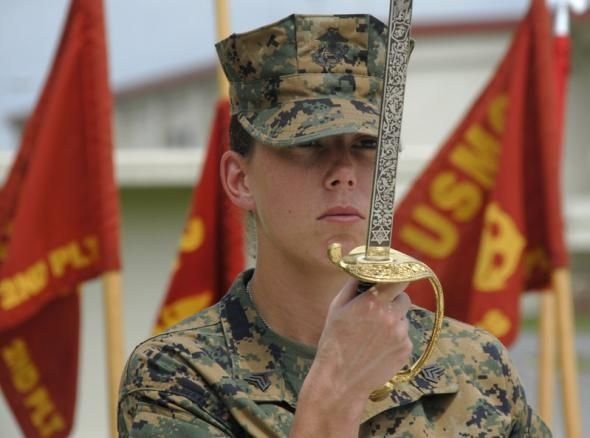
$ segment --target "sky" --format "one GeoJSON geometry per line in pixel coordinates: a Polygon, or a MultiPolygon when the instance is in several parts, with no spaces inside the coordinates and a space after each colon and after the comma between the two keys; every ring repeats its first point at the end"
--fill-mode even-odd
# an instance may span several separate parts
{"type": "MultiPolygon", "coordinates": [[[[216,40],[214,0],[104,0],[105,6],[111,82],[115,90],[138,82],[160,77],[215,62],[214,44],[216,40]]],[[[9,129],[7,120],[10,116],[30,112],[44,83],[64,22],[69,0],[0,0],[1,13],[0,18],[0,150],[12,149],[18,145],[19,138],[14,138],[9,129]]],[[[227,0],[230,6],[230,29],[234,32],[246,31],[282,18],[291,13],[370,13],[382,18],[387,17],[389,1],[381,0],[300,0],[296,2],[281,0],[227,0]]],[[[414,23],[480,21],[520,17],[528,4],[528,0],[415,0],[413,13],[414,23]]]]}

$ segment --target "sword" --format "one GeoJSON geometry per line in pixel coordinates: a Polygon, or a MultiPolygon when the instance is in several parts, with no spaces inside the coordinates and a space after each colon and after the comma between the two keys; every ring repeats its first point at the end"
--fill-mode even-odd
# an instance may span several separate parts
{"type": "Polygon", "coordinates": [[[429,280],[434,290],[437,306],[432,334],[423,353],[413,365],[397,374],[382,387],[371,392],[370,400],[377,401],[387,397],[397,383],[410,380],[418,374],[430,355],[439,335],[442,324],[444,308],[442,288],[434,272],[425,264],[409,256],[391,248],[394,205],[406,78],[407,74],[407,65],[412,46],[410,35],[412,7],[412,0],[391,0],[390,4],[388,26],[388,37],[377,144],[366,246],[355,247],[348,255],[343,256],[341,245],[336,243],[329,246],[328,255],[332,262],[360,281],[358,291],[362,292],[376,283],[412,282],[423,279],[429,280]]]}
{"type": "Polygon", "coordinates": [[[398,158],[400,147],[401,130],[408,59],[411,48],[410,27],[412,8],[412,0],[391,0],[388,24],[389,31],[385,63],[384,84],[378,132],[377,149],[373,181],[366,249],[366,256],[368,260],[381,260],[389,255],[392,236],[393,217],[398,158]]]}

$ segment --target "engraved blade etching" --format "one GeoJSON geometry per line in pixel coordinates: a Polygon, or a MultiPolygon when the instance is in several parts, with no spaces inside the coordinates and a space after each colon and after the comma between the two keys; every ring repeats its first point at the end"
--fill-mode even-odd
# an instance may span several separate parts
{"type": "Polygon", "coordinates": [[[412,0],[391,0],[388,25],[389,29],[385,68],[383,91],[376,158],[374,173],[367,238],[366,253],[367,259],[379,259],[387,256],[391,244],[397,169],[403,111],[405,87],[407,71],[407,63],[411,49],[410,30],[412,7],[412,0]]]}

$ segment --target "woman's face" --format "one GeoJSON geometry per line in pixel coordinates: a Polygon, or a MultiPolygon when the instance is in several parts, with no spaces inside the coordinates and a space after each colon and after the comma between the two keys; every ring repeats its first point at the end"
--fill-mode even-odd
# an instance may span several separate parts
{"type": "Polygon", "coordinates": [[[376,140],[372,137],[361,135],[341,135],[323,139],[307,145],[278,148],[257,143],[246,167],[246,180],[253,197],[254,206],[253,210],[257,223],[258,254],[263,257],[265,253],[285,255],[291,262],[331,266],[327,257],[328,246],[332,243],[341,243],[345,254],[355,247],[365,243],[376,148],[376,140]]]}

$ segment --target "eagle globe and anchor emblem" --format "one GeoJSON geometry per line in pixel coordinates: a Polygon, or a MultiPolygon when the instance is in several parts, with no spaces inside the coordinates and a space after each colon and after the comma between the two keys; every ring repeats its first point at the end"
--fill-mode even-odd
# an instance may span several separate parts
{"type": "Polygon", "coordinates": [[[323,73],[331,72],[333,67],[339,64],[344,60],[348,61],[346,56],[348,52],[348,47],[345,43],[349,41],[341,35],[337,28],[331,27],[323,35],[318,38],[320,45],[319,49],[314,53],[312,55],[312,60],[323,68],[323,73]]]}

